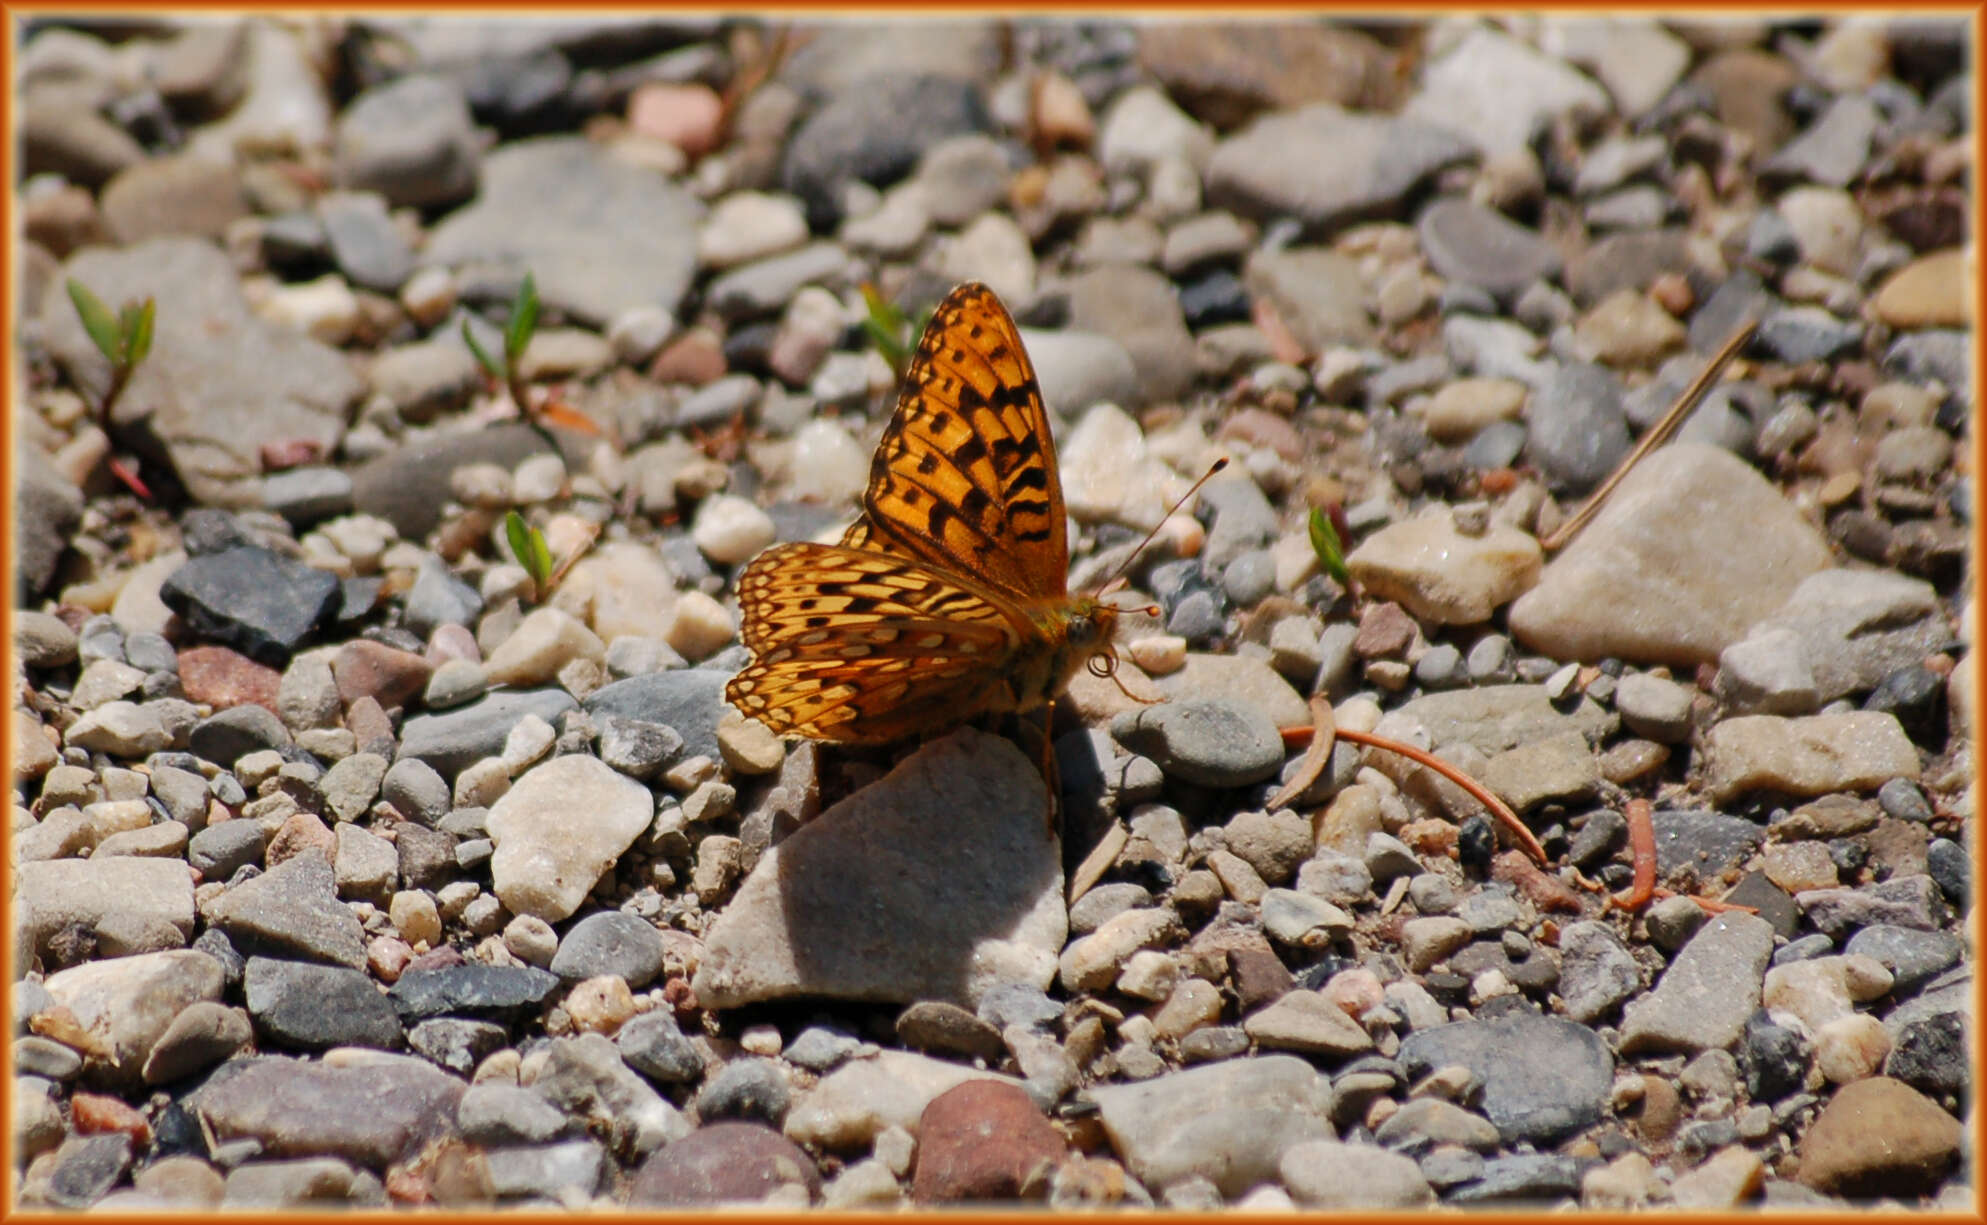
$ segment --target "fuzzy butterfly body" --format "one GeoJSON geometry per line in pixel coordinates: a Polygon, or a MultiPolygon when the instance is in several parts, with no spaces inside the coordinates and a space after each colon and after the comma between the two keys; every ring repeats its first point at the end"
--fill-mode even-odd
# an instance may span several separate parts
{"type": "Polygon", "coordinates": [[[1066,516],[1048,418],[1035,375],[1011,316],[987,286],[971,282],[955,288],[935,312],[912,361],[894,415],[879,444],[863,499],[863,513],[836,546],[792,542],[767,549],[748,565],[737,580],[745,643],[754,657],[725,687],[729,702],[778,732],[847,743],[884,743],[946,727],[981,714],[1028,710],[1046,704],[1093,655],[1113,661],[1108,643],[1116,611],[1091,597],[1068,594],[1066,516]]]}

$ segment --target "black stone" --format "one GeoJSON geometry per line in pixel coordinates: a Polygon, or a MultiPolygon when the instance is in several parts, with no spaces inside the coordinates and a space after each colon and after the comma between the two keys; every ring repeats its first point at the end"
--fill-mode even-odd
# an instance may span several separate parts
{"type": "Polygon", "coordinates": [[[1776,935],[1784,939],[1791,939],[1799,923],[1799,909],[1793,898],[1769,880],[1763,873],[1755,871],[1747,874],[1722,900],[1733,904],[1755,907],[1761,917],[1770,923],[1776,935]]]}
{"type": "Polygon", "coordinates": [[[505,1022],[523,1010],[540,1006],[561,981],[556,975],[531,967],[494,966],[468,963],[437,969],[408,969],[387,995],[404,1024],[439,1016],[457,1016],[505,1022]]]}
{"type": "Polygon", "coordinates": [[[1945,739],[1945,679],[1927,668],[1914,664],[1894,671],[1885,676],[1864,702],[1864,710],[1886,712],[1894,715],[1914,742],[1933,748],[1942,747],[1945,739]]]}
{"type": "Polygon", "coordinates": [[[1180,286],[1178,290],[1178,300],[1188,328],[1195,331],[1221,324],[1247,322],[1252,318],[1251,302],[1247,290],[1233,273],[1226,269],[1216,269],[1180,286]]]}
{"type": "Polygon", "coordinates": [[[1964,1015],[1958,1012],[1940,1012],[1914,1020],[1902,1026],[1884,1066],[1884,1072],[1935,1098],[1949,1096],[1963,1100],[1969,1093],[1969,1050],[1965,1032],[1964,1015]]]}
{"type": "Polygon", "coordinates": [[[1496,850],[1496,833],[1489,821],[1480,815],[1473,815],[1465,820],[1459,828],[1458,849],[1460,862],[1465,868],[1487,871],[1496,850]]]}
{"type": "Polygon", "coordinates": [[[1944,894],[1959,908],[1964,909],[1970,905],[1970,862],[1964,847],[1951,839],[1940,838],[1932,841],[1927,848],[1928,872],[1944,894]]]}
{"type": "Polygon", "coordinates": [[[293,1049],[320,1050],[341,1046],[361,1046],[398,1050],[406,1037],[392,1007],[363,970],[253,956],[248,960],[243,985],[249,1013],[262,1042],[293,1049]]]}
{"type": "Polygon", "coordinates": [[[279,668],[314,631],[330,619],[341,600],[341,587],[337,576],[258,547],[246,546],[192,559],[166,579],[159,592],[163,602],[183,620],[194,636],[229,646],[259,662],[279,668]]]}
{"type": "Polygon", "coordinates": [[[1771,1103],[1801,1089],[1814,1052],[1808,1040],[1795,1029],[1774,1024],[1763,1010],[1748,1019],[1739,1059],[1748,1094],[1753,1101],[1771,1103]]]}

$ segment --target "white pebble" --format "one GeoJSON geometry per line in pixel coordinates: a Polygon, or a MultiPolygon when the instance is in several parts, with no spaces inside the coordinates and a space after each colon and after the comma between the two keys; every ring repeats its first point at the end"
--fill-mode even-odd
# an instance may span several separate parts
{"type": "Polygon", "coordinates": [[[442,924],[434,899],[423,890],[407,890],[394,893],[389,906],[389,917],[396,931],[411,945],[417,946],[425,944],[432,948],[439,942],[442,934],[442,924]]]}
{"type": "Polygon", "coordinates": [[[702,660],[725,646],[734,638],[735,628],[730,613],[715,599],[702,591],[691,590],[684,593],[678,601],[675,616],[665,637],[668,644],[688,661],[702,660]]]}
{"type": "Polygon", "coordinates": [[[451,496],[468,507],[503,509],[512,505],[514,500],[513,474],[495,463],[478,463],[459,466],[450,473],[449,482],[451,496]]]}
{"type": "Polygon", "coordinates": [[[403,285],[400,294],[400,303],[415,321],[425,327],[431,327],[442,320],[453,310],[458,298],[457,286],[452,272],[443,267],[430,267],[418,271],[403,285]]]}
{"type": "Polygon", "coordinates": [[[706,556],[720,564],[731,565],[746,561],[774,542],[777,530],[770,516],[750,501],[733,495],[718,495],[707,499],[698,512],[692,531],[692,540],[706,556]]]}
{"type": "Polygon", "coordinates": [[[1138,638],[1128,644],[1127,651],[1133,662],[1150,675],[1166,675],[1179,671],[1185,664],[1187,652],[1187,641],[1178,635],[1160,634],[1138,638]]]}
{"type": "Polygon", "coordinates": [[[264,318],[306,334],[322,343],[334,346],[341,345],[351,338],[361,320],[361,311],[357,297],[343,279],[335,274],[327,274],[310,282],[275,287],[256,307],[257,313],[264,318]]]}
{"type": "Polygon", "coordinates": [[[545,720],[536,714],[528,713],[507,733],[500,757],[510,777],[515,777],[550,751],[556,740],[556,730],[545,720]]]}
{"type": "Polygon", "coordinates": [[[453,790],[455,807],[488,807],[494,804],[509,791],[511,777],[501,758],[486,757],[464,768],[456,778],[453,790]]]}
{"type": "Polygon", "coordinates": [[[1836,1084],[1843,1084],[1877,1075],[1892,1046],[1888,1032],[1881,1021],[1867,1013],[1855,1013],[1827,1022],[1815,1032],[1816,1066],[1827,1080],[1836,1084]]]}
{"type": "Polygon", "coordinates": [[[542,452],[531,455],[519,463],[513,473],[513,495],[518,504],[526,505],[553,500],[558,496],[567,479],[567,471],[562,457],[556,453],[542,452]]]}
{"type": "Polygon", "coordinates": [[[789,492],[794,499],[838,506],[852,503],[866,486],[870,456],[839,422],[815,419],[802,427],[794,434],[789,492]]]}

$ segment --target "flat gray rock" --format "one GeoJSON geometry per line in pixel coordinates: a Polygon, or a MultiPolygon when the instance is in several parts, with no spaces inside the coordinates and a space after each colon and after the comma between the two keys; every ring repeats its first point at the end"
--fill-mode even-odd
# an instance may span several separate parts
{"type": "Polygon", "coordinates": [[[1628,1008],[1621,1030],[1621,1053],[1680,1051],[1685,1052],[1730,1048],[1742,1035],[1746,1020],[1758,1006],[1775,935],[1769,922],[1756,916],[1733,911],[1708,920],[1676,955],[1651,992],[1628,1008]]]}
{"type": "Polygon", "coordinates": [[[695,272],[695,239],[705,208],[688,192],[651,171],[615,157],[593,142],[579,137],[551,137],[512,142],[483,159],[481,189],[475,200],[434,227],[420,260],[423,265],[449,267],[474,277],[515,283],[531,271],[544,308],[588,326],[603,327],[624,312],[643,306],[677,310],[695,272]]]}
{"type": "Polygon", "coordinates": [[[321,855],[307,850],[261,875],[229,889],[204,908],[205,917],[239,946],[358,969],[366,966],[363,930],[357,916],[336,897],[334,867],[321,855]]]}
{"type": "Polygon", "coordinates": [[[379,1054],[369,1062],[337,1066],[280,1058],[259,1058],[239,1065],[240,1071],[223,1071],[189,1097],[187,1104],[211,1129],[216,1140],[255,1139],[268,1157],[336,1156],[376,1171],[412,1156],[427,1144],[452,1132],[458,1103],[469,1085],[419,1058],[379,1054]]]}
{"type": "MultiPolygon", "coordinates": [[[[121,249],[90,246],[64,265],[63,275],[81,280],[110,308],[151,295],[158,304],[153,347],[117,403],[117,426],[156,437],[194,502],[208,506],[260,507],[263,445],[313,443],[322,455],[335,452],[363,385],[342,353],[297,331],[261,319],[249,309],[230,259],[214,244],[196,237],[159,238],[121,249]]],[[[55,295],[40,318],[50,350],[88,397],[99,395],[108,383],[109,368],[85,333],[66,295],[55,295]]]]}
{"type": "Polygon", "coordinates": [[[1197,1175],[1211,1180],[1227,1195],[1239,1195],[1258,1182],[1275,1180],[1281,1155],[1291,1146],[1308,1141],[1335,1139],[1329,1118],[1332,1101],[1331,1085],[1306,1061],[1294,1055],[1269,1055],[1234,1059],[1166,1074],[1145,1082],[1094,1087],[1084,1092],[1100,1109],[1101,1120],[1116,1152],[1147,1187],[1160,1187],[1197,1175]]]}

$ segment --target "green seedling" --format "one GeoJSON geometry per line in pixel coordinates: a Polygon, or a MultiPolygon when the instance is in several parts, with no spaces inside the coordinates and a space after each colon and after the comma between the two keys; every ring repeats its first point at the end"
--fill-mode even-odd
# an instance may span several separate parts
{"type": "Polygon", "coordinates": [[[1335,581],[1344,587],[1350,587],[1350,575],[1344,559],[1343,535],[1341,528],[1344,513],[1334,505],[1329,511],[1314,507],[1310,512],[1308,527],[1310,542],[1324,571],[1335,581]]]}
{"type": "Polygon", "coordinates": [[[917,333],[913,330],[911,321],[897,305],[885,298],[873,284],[866,283],[860,288],[867,310],[862,322],[863,329],[872,344],[890,366],[896,378],[901,381],[906,373],[917,333]]]}
{"type": "Polygon", "coordinates": [[[557,452],[558,445],[549,428],[555,425],[598,436],[600,429],[591,419],[553,398],[534,399],[520,371],[520,361],[534,334],[540,317],[540,301],[532,274],[527,271],[513,301],[508,323],[504,329],[502,359],[486,350],[474,336],[468,318],[463,320],[461,334],[470,352],[492,380],[503,385],[525,421],[557,452]]]}
{"type": "MultiPolygon", "coordinates": [[[[110,366],[111,378],[96,406],[97,424],[108,438],[112,433],[112,412],[138,366],[144,361],[152,346],[156,313],[154,300],[148,296],[140,302],[127,303],[114,315],[95,294],[79,281],[69,277],[65,287],[87,335],[110,366]]],[[[149,501],[152,495],[133,469],[114,456],[105,460],[109,472],[141,498],[149,501]]]]}
{"type": "Polygon", "coordinates": [[[532,580],[534,598],[541,600],[548,594],[553,576],[553,563],[542,532],[529,524],[515,509],[506,513],[504,524],[507,539],[512,552],[532,580]]]}

